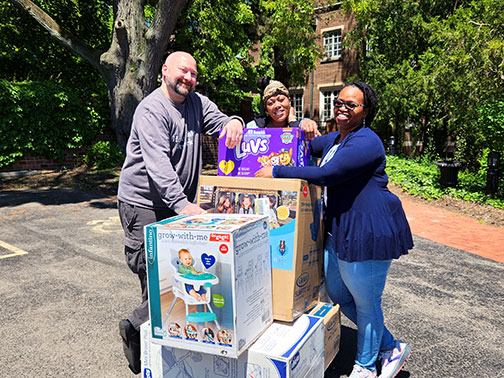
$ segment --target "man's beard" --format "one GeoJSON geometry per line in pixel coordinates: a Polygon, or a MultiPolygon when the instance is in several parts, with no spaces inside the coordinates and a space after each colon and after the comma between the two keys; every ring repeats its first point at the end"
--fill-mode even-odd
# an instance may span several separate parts
{"type": "Polygon", "coordinates": [[[177,81],[173,87],[172,85],[172,89],[178,94],[185,97],[193,90],[193,89],[192,85],[188,90],[186,87],[187,85],[180,81],[177,81]]]}

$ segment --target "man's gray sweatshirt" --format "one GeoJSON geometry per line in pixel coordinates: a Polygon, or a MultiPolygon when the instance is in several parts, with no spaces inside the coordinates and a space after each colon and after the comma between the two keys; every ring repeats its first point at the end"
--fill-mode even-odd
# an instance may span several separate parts
{"type": "Polygon", "coordinates": [[[174,213],[178,213],[191,202],[195,200],[199,176],[202,170],[202,148],[201,133],[217,137],[220,130],[232,119],[220,111],[206,96],[193,92],[188,95],[182,104],[175,103],[166,96],[161,88],[157,88],[139,104],[135,112],[126,151],[127,155],[120,176],[118,195],[118,200],[137,206],[152,209],[171,209],[174,213]]]}

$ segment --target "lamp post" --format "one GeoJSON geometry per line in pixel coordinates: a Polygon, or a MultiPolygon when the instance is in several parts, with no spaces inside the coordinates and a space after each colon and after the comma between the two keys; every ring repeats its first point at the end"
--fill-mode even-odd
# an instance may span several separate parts
{"type": "Polygon", "coordinates": [[[390,136],[389,147],[389,154],[393,156],[395,155],[395,138],[392,134],[392,136],[390,136]]]}
{"type": "Polygon", "coordinates": [[[499,171],[499,158],[500,156],[498,152],[491,151],[488,156],[488,161],[487,180],[485,192],[486,194],[493,195],[497,192],[498,187],[499,171]]]}

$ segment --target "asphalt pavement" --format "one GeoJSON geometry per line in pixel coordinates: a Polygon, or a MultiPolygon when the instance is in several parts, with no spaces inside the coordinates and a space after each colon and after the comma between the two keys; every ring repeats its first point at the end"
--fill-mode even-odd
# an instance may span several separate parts
{"type": "MultiPolygon", "coordinates": [[[[126,266],[121,244],[122,232],[114,199],[66,189],[29,189],[0,192],[0,351],[0,376],[8,377],[133,377],[123,355],[117,323],[140,303],[140,289],[136,278],[126,266]]],[[[393,262],[383,298],[386,325],[395,336],[413,345],[413,353],[398,378],[415,377],[504,377],[504,264],[416,236],[415,247],[407,256],[393,262]]],[[[344,318],[340,352],[326,373],[326,377],[347,377],[352,370],[356,339],[355,327],[344,318]]]]}

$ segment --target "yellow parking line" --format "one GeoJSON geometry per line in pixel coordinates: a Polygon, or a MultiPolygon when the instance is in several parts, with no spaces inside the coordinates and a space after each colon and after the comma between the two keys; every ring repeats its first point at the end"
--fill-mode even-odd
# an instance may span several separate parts
{"type": "Polygon", "coordinates": [[[4,242],[0,240],[0,247],[2,247],[12,252],[14,252],[13,253],[5,255],[0,255],[0,259],[16,256],[27,254],[29,253],[25,251],[18,248],[14,246],[4,242]]]}

